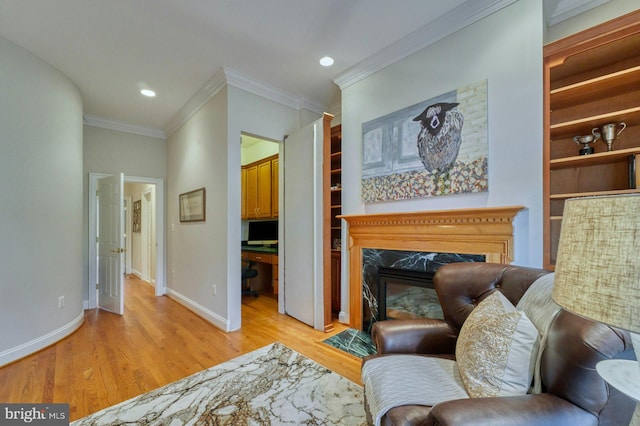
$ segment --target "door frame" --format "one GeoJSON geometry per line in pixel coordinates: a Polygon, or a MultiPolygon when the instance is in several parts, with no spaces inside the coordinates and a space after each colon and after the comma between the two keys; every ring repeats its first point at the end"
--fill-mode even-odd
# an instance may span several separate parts
{"type": "Polygon", "coordinates": [[[126,248],[125,257],[125,274],[131,274],[132,250],[132,197],[128,196],[124,196],[125,204],[125,221],[126,231],[125,250],[126,248]]]}
{"type": "MultiPolygon", "coordinates": [[[[155,296],[163,296],[166,292],[166,278],[165,225],[165,197],[164,180],[159,178],[139,177],[124,175],[124,183],[139,183],[152,184],[156,185],[155,203],[156,221],[156,241],[157,245],[156,254],[156,275],[155,296]]],[[[89,215],[88,220],[89,224],[88,247],[88,298],[87,309],[97,308],[96,285],[97,269],[96,262],[91,259],[96,259],[97,254],[96,245],[96,225],[97,205],[95,196],[97,188],[97,183],[100,178],[109,176],[112,174],[98,173],[89,173],[89,193],[88,200],[89,215]]]]}
{"type": "MultiPolygon", "coordinates": [[[[152,233],[149,226],[142,228],[141,242],[142,248],[141,259],[143,267],[141,272],[143,275],[143,279],[155,286],[155,279],[152,278],[151,268],[152,262],[151,263],[152,243],[152,233]]],[[[147,188],[142,194],[141,199],[142,205],[141,210],[141,214],[144,218],[143,223],[153,223],[152,216],[154,213],[154,206],[150,199],[153,192],[154,192],[155,188],[147,188]]]]}

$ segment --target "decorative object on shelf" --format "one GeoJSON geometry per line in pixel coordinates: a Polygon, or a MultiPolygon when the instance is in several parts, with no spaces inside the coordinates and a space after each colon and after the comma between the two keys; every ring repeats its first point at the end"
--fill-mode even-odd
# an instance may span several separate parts
{"type": "Polygon", "coordinates": [[[410,199],[454,194],[484,192],[488,191],[487,92],[487,79],[457,89],[362,124],[363,157],[362,162],[362,198],[365,203],[410,199]]]}
{"type": "Polygon", "coordinates": [[[572,139],[579,145],[584,145],[579,151],[579,155],[588,155],[594,153],[594,148],[588,145],[591,143],[596,141],[600,138],[600,134],[597,130],[597,128],[592,130],[592,134],[581,136],[576,136],[572,139]]]}
{"type": "Polygon", "coordinates": [[[141,231],[141,200],[140,200],[133,202],[132,228],[133,233],[140,233],[141,231]]]}
{"type": "MultiPolygon", "coordinates": [[[[603,140],[607,145],[607,150],[612,152],[612,145],[615,139],[619,138],[618,137],[626,127],[626,122],[621,122],[619,123],[611,123],[607,124],[602,127],[602,133],[601,133],[603,140]]],[[[593,135],[597,133],[600,134],[597,127],[592,130],[593,135]]]]}
{"type": "MultiPolygon", "coordinates": [[[[575,198],[566,201],[559,244],[553,293],[553,299],[566,310],[589,319],[630,331],[636,358],[640,358],[640,325],[640,306],[637,302],[640,297],[640,264],[636,256],[640,249],[640,222],[637,217],[640,206],[640,194],[575,198]]],[[[636,401],[640,401],[640,367],[637,361],[612,359],[599,362],[595,368],[604,380],[636,401]]],[[[640,425],[640,404],[637,404],[631,424],[640,425]]]]}
{"type": "Polygon", "coordinates": [[[190,222],[205,221],[206,217],[206,192],[204,187],[185,193],[179,195],[179,202],[180,222],[190,222]]]}

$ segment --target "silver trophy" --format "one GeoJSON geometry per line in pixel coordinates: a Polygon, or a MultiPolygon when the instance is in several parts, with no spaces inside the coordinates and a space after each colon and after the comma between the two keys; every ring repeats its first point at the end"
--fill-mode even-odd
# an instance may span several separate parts
{"type": "Polygon", "coordinates": [[[599,132],[594,133],[592,130],[592,134],[581,136],[576,136],[572,139],[579,145],[584,145],[579,151],[579,155],[588,155],[594,153],[594,148],[588,145],[591,143],[596,141],[600,136],[599,132]]]}
{"type": "MultiPolygon", "coordinates": [[[[607,145],[607,150],[612,152],[612,145],[614,141],[622,132],[626,127],[626,123],[622,122],[618,123],[610,123],[602,126],[602,133],[601,133],[603,140],[607,145]]],[[[596,135],[596,133],[600,135],[599,129],[597,127],[592,130],[592,134],[596,135]]]]}

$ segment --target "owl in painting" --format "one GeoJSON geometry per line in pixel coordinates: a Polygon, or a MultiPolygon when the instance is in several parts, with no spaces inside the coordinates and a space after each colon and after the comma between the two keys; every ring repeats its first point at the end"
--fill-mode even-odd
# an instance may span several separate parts
{"type": "Polygon", "coordinates": [[[427,107],[422,113],[412,120],[420,122],[421,128],[417,138],[417,147],[420,158],[426,170],[438,174],[446,172],[453,166],[457,158],[462,140],[461,134],[464,118],[460,112],[454,109],[459,103],[437,103],[427,107]]]}

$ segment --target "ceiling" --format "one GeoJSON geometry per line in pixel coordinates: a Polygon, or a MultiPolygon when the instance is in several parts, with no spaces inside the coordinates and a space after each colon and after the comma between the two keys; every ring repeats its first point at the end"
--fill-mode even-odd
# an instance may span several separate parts
{"type": "Polygon", "coordinates": [[[323,110],[340,101],[340,90],[334,80],[354,72],[385,49],[425,34],[436,40],[439,29],[462,25],[466,11],[475,14],[496,5],[502,7],[516,0],[319,0],[312,1],[284,0],[0,0],[0,36],[30,51],[69,77],[79,88],[83,97],[85,116],[152,129],[164,130],[171,121],[222,67],[243,78],[300,100],[323,110]],[[326,54],[335,58],[335,64],[328,68],[321,67],[317,61],[326,54]],[[156,98],[144,98],[138,91],[149,87],[157,92],[156,98]]]}

